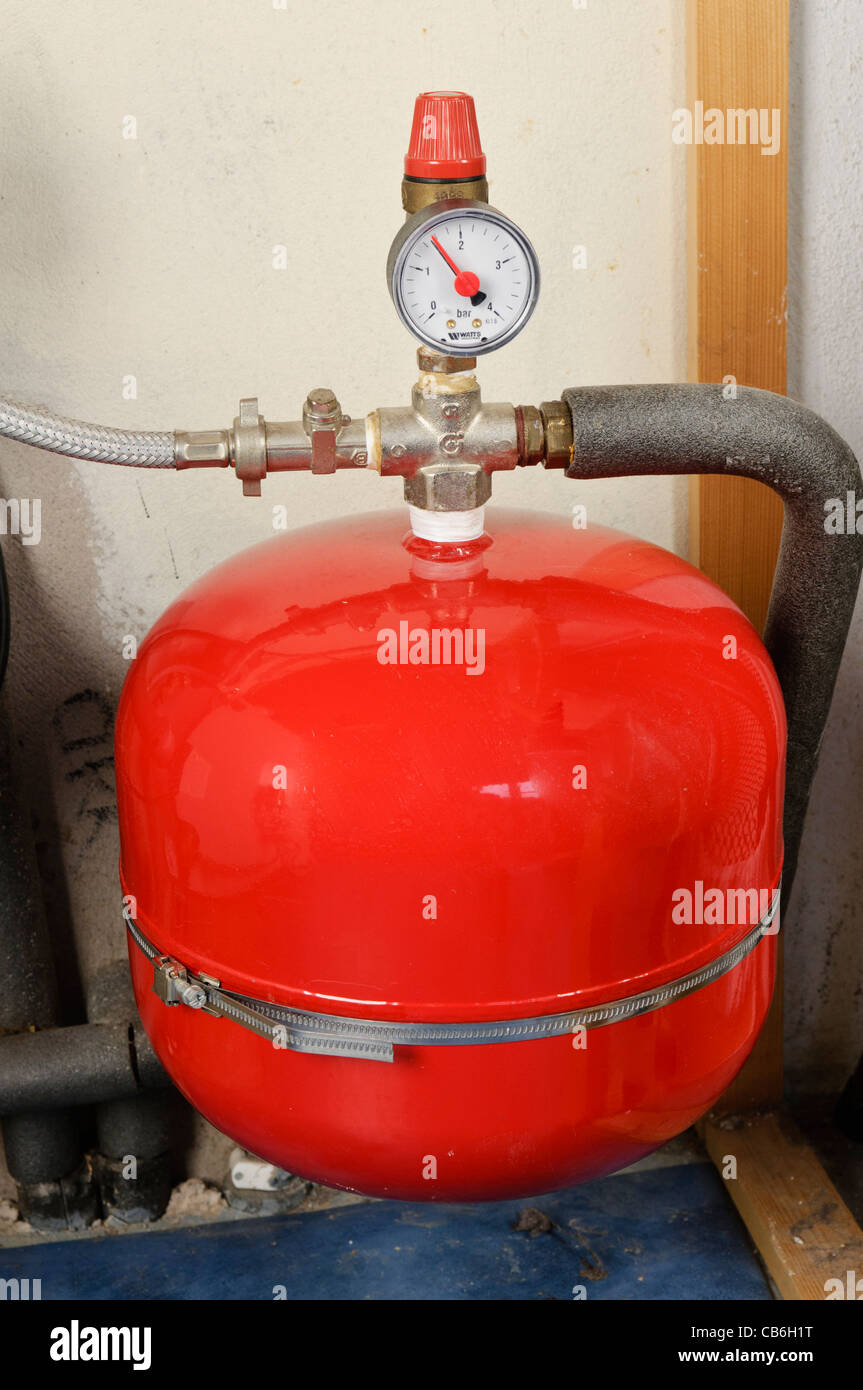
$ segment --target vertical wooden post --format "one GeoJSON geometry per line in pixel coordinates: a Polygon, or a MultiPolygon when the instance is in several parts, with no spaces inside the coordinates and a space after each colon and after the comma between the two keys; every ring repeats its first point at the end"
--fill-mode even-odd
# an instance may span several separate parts
{"type": "MultiPolygon", "coordinates": [[[[722,112],[724,143],[693,143],[688,150],[688,364],[690,380],[755,386],[783,393],[786,388],[786,271],[788,96],[788,0],[687,0],[688,106],[697,116],[703,112],[705,134],[710,136],[710,109],[722,112]],[[731,130],[738,139],[744,125],[727,112],[767,112],[763,133],[759,116],[758,139],[729,144],[731,130]],[[775,136],[778,120],[779,147],[777,153],[763,153],[762,133],[775,136]]],[[[772,491],[754,481],[722,477],[693,478],[690,493],[690,558],[739,604],[759,631],[764,626],[782,523],[782,504],[772,491]]],[[[775,1000],[753,1055],[718,1107],[727,1111],[777,1105],[782,1097],[782,950],[775,1000]]]]}
{"type": "MultiPolygon", "coordinates": [[[[687,0],[689,106],[701,102],[705,123],[711,107],[723,112],[727,138],[728,110],[779,112],[780,149],[776,154],[762,154],[760,144],[703,143],[691,146],[688,176],[689,379],[762,387],[784,394],[786,383],[786,279],[788,0],[687,0]]],[[[779,941],[779,976],[773,1005],[750,1060],[700,1128],[706,1146],[784,1299],[824,1299],[831,1280],[841,1282],[863,1262],[863,1233],[817,1159],[787,1115],[778,1112],[783,1092],[782,1031],[782,945],[779,941]]],[[[766,615],[782,522],[782,505],[771,491],[752,481],[703,476],[692,480],[690,536],[692,559],[730,594],[760,631],[766,615]]]]}

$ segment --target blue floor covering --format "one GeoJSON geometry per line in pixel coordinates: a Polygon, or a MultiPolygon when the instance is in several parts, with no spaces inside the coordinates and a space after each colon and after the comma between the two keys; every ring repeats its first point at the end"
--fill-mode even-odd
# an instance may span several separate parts
{"type": "Polygon", "coordinates": [[[41,1279],[42,1299],[270,1300],[278,1296],[293,1300],[570,1300],[579,1286],[590,1300],[767,1300],[771,1296],[747,1235],[712,1164],[690,1164],[620,1175],[540,1198],[467,1206],[379,1202],[265,1219],[240,1220],[137,1235],[113,1235],[0,1250],[0,1278],[41,1279]],[[538,1235],[514,1228],[526,1206],[545,1214],[538,1235]]]}

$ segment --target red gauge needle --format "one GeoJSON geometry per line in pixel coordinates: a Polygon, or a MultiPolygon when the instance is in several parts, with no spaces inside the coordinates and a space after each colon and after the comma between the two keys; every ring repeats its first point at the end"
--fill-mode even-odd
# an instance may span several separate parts
{"type": "Polygon", "coordinates": [[[480,285],[479,277],[475,273],[467,271],[461,271],[455,262],[444,249],[436,237],[432,235],[431,242],[435,247],[455,274],[454,288],[457,294],[470,299],[478,293],[480,285]]]}

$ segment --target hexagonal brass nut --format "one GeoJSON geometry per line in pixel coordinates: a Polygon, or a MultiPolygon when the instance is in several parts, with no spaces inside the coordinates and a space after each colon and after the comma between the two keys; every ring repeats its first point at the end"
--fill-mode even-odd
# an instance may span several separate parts
{"type": "Polygon", "coordinates": [[[419,371],[424,373],[451,374],[475,370],[477,362],[476,356],[453,356],[424,346],[417,349],[417,360],[419,371]]]}
{"type": "Polygon", "coordinates": [[[573,428],[570,410],[563,401],[542,402],[539,407],[545,434],[545,468],[566,468],[573,460],[573,428]]]}
{"type": "Polygon", "coordinates": [[[410,505],[432,511],[461,511],[475,509],[485,504],[491,496],[491,480],[480,464],[462,464],[436,463],[421,467],[415,474],[404,479],[405,499],[410,505]]]}

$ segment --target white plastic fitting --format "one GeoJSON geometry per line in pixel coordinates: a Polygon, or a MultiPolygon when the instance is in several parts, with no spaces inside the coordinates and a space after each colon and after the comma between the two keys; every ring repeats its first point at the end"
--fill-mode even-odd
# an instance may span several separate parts
{"type": "Polygon", "coordinates": [[[457,543],[476,539],[482,535],[484,529],[485,505],[473,509],[457,511],[434,511],[409,505],[410,520],[413,533],[418,537],[431,541],[457,543]]]}

